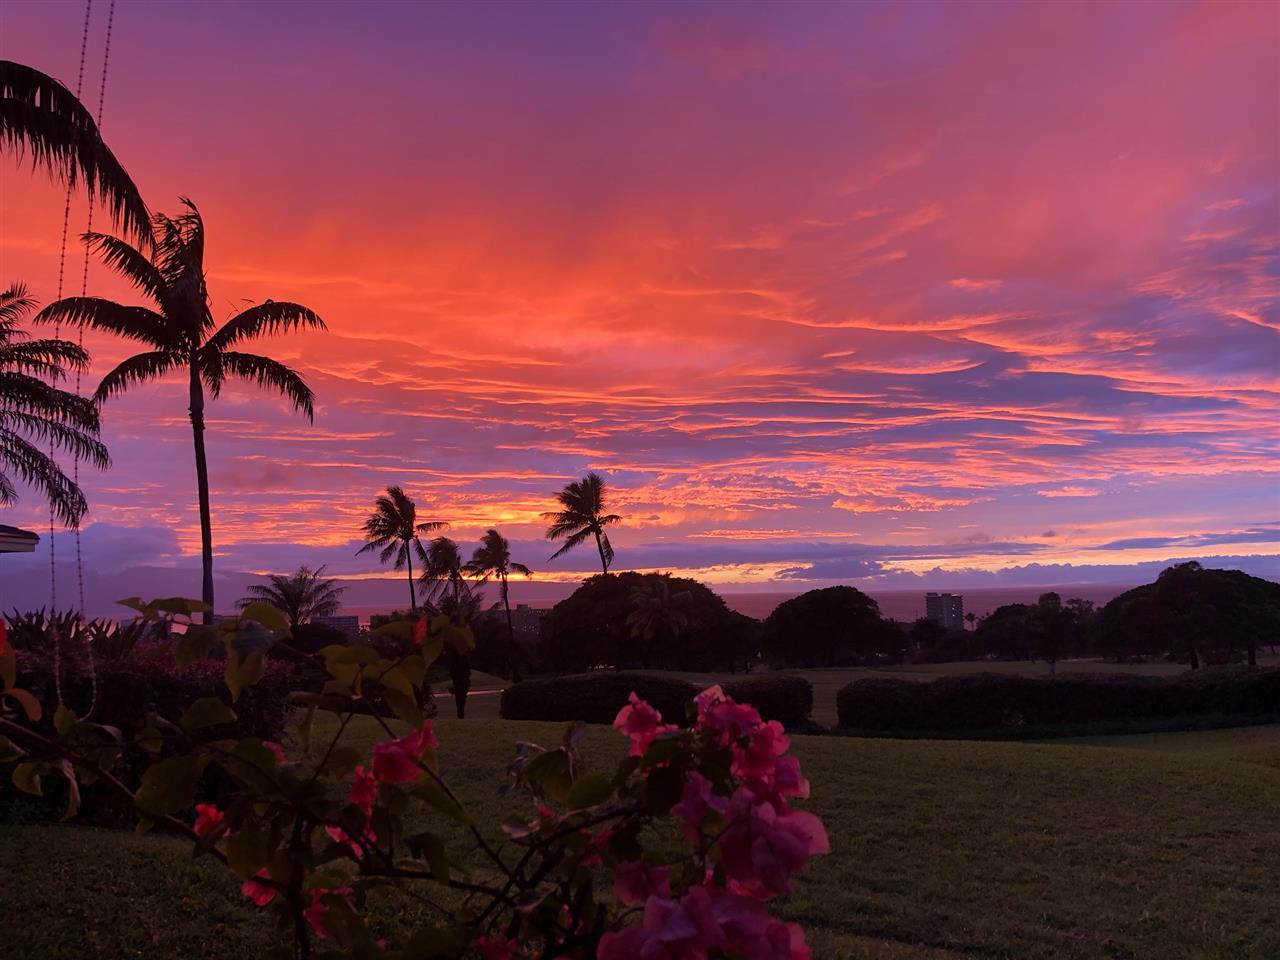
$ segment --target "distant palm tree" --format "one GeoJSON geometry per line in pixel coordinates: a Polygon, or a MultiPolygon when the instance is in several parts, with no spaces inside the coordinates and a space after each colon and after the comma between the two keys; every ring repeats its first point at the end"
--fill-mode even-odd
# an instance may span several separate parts
{"type": "Polygon", "coordinates": [[[670,575],[649,574],[643,577],[639,584],[630,591],[631,608],[627,616],[626,621],[631,637],[638,645],[641,665],[647,668],[649,659],[648,653],[656,641],[677,639],[689,625],[690,619],[685,607],[690,596],[688,591],[673,595],[670,589],[670,575]]]}
{"type": "Polygon", "coordinates": [[[99,253],[103,261],[153,301],[158,309],[123,305],[97,297],[69,297],[44,307],[36,322],[81,324],[131,339],[151,348],[119,363],[99,384],[94,398],[101,402],[136,385],[182,371],[189,379],[189,415],[193,429],[202,541],[203,600],[210,608],[205,620],[211,620],[214,601],[212,539],[205,441],[204,389],[216,398],[228,377],[238,377],[278,391],[312,420],[314,395],[298,373],[276,360],[232,349],[244,341],[305,327],[325,329],[322,319],[309,309],[294,303],[267,301],[239,313],[217,328],[211,314],[204,270],[205,227],[193,202],[183,199],[187,211],[176,218],[155,215],[149,256],[116,237],[93,233],[84,235],[85,242],[99,253]]]}
{"type": "Polygon", "coordinates": [[[395,570],[407,569],[412,613],[417,611],[412,559],[415,552],[425,567],[427,558],[419,536],[447,527],[447,523],[435,520],[418,523],[416,515],[416,503],[398,486],[387,487],[386,493],[375,500],[374,510],[365,522],[363,529],[367,543],[358,551],[357,555],[376,549],[380,550],[379,561],[383,564],[393,560],[395,570]]]}
{"type": "Polygon", "coordinates": [[[533,575],[529,567],[511,560],[509,542],[496,529],[489,529],[484,536],[480,547],[476,549],[471,560],[466,565],[466,571],[483,583],[490,579],[498,580],[501,601],[504,605],[509,635],[509,662],[513,682],[520,682],[522,678],[516,651],[514,631],[509,600],[508,577],[513,573],[529,578],[533,575]]]}
{"type": "Polygon", "coordinates": [[[451,611],[466,610],[471,596],[471,591],[465,577],[466,571],[458,545],[455,541],[443,536],[430,540],[425,551],[425,563],[419,580],[424,585],[426,602],[437,607],[448,606],[451,611]]]}
{"type": "Polygon", "coordinates": [[[73,187],[82,178],[90,199],[101,197],[114,218],[130,236],[149,242],[151,234],[149,214],[134,183],[104,142],[89,110],[60,82],[32,67],[6,60],[0,60],[0,144],[20,157],[29,152],[33,166],[43,166],[57,179],[73,187]]]}
{"type": "Polygon", "coordinates": [[[563,510],[543,513],[543,517],[551,522],[545,536],[552,541],[564,539],[566,543],[549,558],[555,559],[594,536],[601,560],[603,573],[608,575],[608,568],[614,557],[614,552],[604,528],[621,521],[621,516],[604,513],[606,488],[603,478],[592,470],[580,481],[571,482],[556,496],[563,510]]]}
{"type": "Polygon", "coordinates": [[[341,595],[345,589],[334,582],[323,578],[326,566],[322,565],[314,571],[303,565],[291,576],[269,575],[267,585],[257,584],[248,587],[248,595],[237,602],[237,606],[242,609],[255,602],[265,601],[284,613],[292,631],[300,625],[320,617],[332,616],[341,607],[341,595]]]}
{"type": "Polygon", "coordinates": [[[17,499],[15,476],[45,494],[58,517],[67,524],[77,524],[88,507],[82,491],[46,452],[48,444],[104,468],[110,464],[107,449],[98,439],[99,419],[96,404],[50,384],[66,377],[68,369],[85,369],[89,355],[75,343],[56,339],[34,340],[17,325],[36,304],[22,284],[14,284],[0,294],[0,505],[9,505],[17,499]],[[44,451],[28,437],[47,445],[44,451]]]}

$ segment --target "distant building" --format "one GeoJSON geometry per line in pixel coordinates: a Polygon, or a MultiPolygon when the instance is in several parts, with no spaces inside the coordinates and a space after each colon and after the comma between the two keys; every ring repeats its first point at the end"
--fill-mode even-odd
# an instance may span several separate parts
{"type": "Polygon", "coordinates": [[[550,610],[543,608],[534,608],[527,604],[522,603],[515,606],[511,611],[512,625],[517,632],[525,632],[535,634],[539,632],[541,621],[550,610]]]}
{"type": "Polygon", "coordinates": [[[39,540],[38,535],[32,532],[8,525],[0,524],[0,553],[28,553],[34,551],[39,540]]]}
{"type": "Polygon", "coordinates": [[[356,639],[359,635],[359,620],[357,616],[334,615],[336,616],[324,616],[312,618],[311,622],[316,624],[325,626],[342,632],[350,639],[356,639]]]}
{"type": "Polygon", "coordinates": [[[926,618],[934,621],[946,628],[960,630],[964,629],[964,608],[962,595],[957,594],[929,592],[926,596],[926,618]]]}

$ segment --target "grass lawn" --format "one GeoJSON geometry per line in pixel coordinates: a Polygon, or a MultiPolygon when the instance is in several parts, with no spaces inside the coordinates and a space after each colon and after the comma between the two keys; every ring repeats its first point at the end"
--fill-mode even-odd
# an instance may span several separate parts
{"type": "MultiPolygon", "coordinates": [[[[816,957],[942,960],[946,958],[1208,958],[1270,960],[1280,956],[1276,866],[1280,859],[1280,726],[1218,731],[1045,744],[877,740],[797,736],[794,747],[814,785],[810,808],[826,821],[834,845],[776,908],[806,926],[816,957]]],[[[5,958],[240,957],[256,955],[273,934],[262,915],[240,898],[231,877],[209,862],[192,863],[180,842],[73,827],[0,827],[0,936],[5,958]]],[[[515,739],[556,740],[561,725],[471,719],[438,721],[443,770],[484,821],[510,807],[495,791],[515,739]]],[[[598,726],[587,736],[587,757],[613,758],[623,744],[612,730],[598,726]]],[[[355,738],[371,746],[376,732],[362,721],[355,738]]]]}

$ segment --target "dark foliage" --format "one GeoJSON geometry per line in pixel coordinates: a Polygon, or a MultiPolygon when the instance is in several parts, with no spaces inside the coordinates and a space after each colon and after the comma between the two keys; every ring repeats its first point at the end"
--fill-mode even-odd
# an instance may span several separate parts
{"type": "MultiPolygon", "coordinates": [[[[688,719],[689,705],[700,689],[684,680],[631,673],[600,672],[596,673],[526,681],[508,688],[502,695],[501,714],[505,719],[524,720],[578,721],[611,724],[633,691],[661,712],[666,722],[684,724],[688,719]]],[[[736,700],[754,705],[765,720],[776,720],[790,727],[802,726],[807,720],[812,707],[812,686],[801,677],[759,677],[723,684],[724,691],[736,700]]]]}
{"type": "Polygon", "coordinates": [[[838,692],[837,703],[840,726],[857,730],[977,730],[1008,727],[1090,723],[1104,721],[1211,714],[1266,715],[1280,713],[1280,669],[1225,668],[1168,678],[1121,675],[1070,675],[1030,678],[988,674],[944,678],[926,683],[892,679],[855,680],[838,692]]]}
{"type": "Polygon", "coordinates": [[[763,652],[770,665],[777,667],[843,666],[893,662],[903,656],[904,640],[901,632],[893,623],[882,618],[875,600],[853,587],[837,586],[811,591],[783,602],[764,621],[762,640],[763,652]]]}
{"type": "Polygon", "coordinates": [[[753,620],[731,611],[717,594],[693,579],[629,572],[589,578],[569,597],[557,604],[542,621],[542,664],[558,673],[589,670],[598,666],[701,671],[738,668],[755,653],[753,620]],[[670,627],[652,630],[648,639],[639,638],[634,615],[638,596],[656,577],[664,580],[672,608],[678,615],[670,627]]]}
{"type": "MultiPolygon", "coordinates": [[[[98,663],[96,671],[97,697],[91,721],[119,728],[127,736],[142,732],[149,714],[177,718],[195,700],[205,697],[225,698],[224,661],[206,660],[180,670],[169,654],[98,663]]],[[[287,697],[296,682],[286,664],[270,663],[261,682],[245,690],[234,707],[238,721],[211,732],[230,738],[256,737],[274,741],[282,736],[287,710],[287,697]]],[[[59,819],[66,804],[60,779],[49,777],[45,797],[35,798],[19,793],[7,779],[0,783],[0,823],[16,819],[59,819]]],[[[52,717],[59,703],[51,660],[40,655],[19,655],[18,686],[32,692],[41,702],[44,715],[42,732],[53,737],[52,717]]],[[[121,806],[109,788],[91,784],[84,788],[81,821],[104,826],[133,826],[137,812],[121,806]]],[[[72,658],[65,659],[62,666],[61,689],[65,703],[83,718],[93,700],[94,675],[72,658]]],[[[144,770],[155,757],[125,754],[117,762],[112,773],[134,788],[144,770]]],[[[210,789],[216,796],[219,785],[210,784],[210,789]]]]}
{"type": "Polygon", "coordinates": [[[1101,611],[1097,623],[1098,653],[1120,659],[1146,655],[1164,656],[1197,666],[1201,660],[1210,663],[1223,663],[1243,658],[1255,663],[1257,647],[1280,643],[1280,584],[1257,578],[1239,571],[1204,568],[1194,561],[1166,569],[1154,583],[1135,588],[1110,600],[1101,611]]]}

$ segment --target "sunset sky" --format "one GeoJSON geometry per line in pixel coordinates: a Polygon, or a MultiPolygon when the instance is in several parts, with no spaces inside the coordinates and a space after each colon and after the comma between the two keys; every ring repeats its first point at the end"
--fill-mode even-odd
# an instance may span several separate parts
{"type": "MultiPolygon", "coordinates": [[[[608,4],[168,3],[117,0],[103,133],[154,209],[174,213],[179,195],[195,199],[209,229],[208,278],[218,318],[266,298],[299,301],[321,313],[331,330],[263,343],[262,350],[301,369],[320,397],[314,426],[254,387],[233,387],[211,406],[209,443],[217,562],[221,570],[281,571],[326,561],[334,574],[376,573],[374,558],[355,556],[361,522],[379,489],[400,483],[464,544],[496,524],[542,578],[573,580],[598,564],[587,549],[549,565],[540,516],[563,483],[594,467],[613,484],[619,568],[677,570],[729,587],[894,586],[1144,579],[1169,558],[1200,557],[1280,578],[1280,7],[1267,3],[608,4]]],[[[103,411],[113,468],[87,474],[86,560],[92,565],[191,565],[199,540],[184,384],[143,387],[103,411]]],[[[7,156],[0,167],[0,281],[25,280],[42,303],[55,295],[63,192],[7,156]]],[[[75,84],[84,4],[6,0],[0,11],[0,53],[75,84]]],[[[84,99],[96,108],[107,2],[95,3],[84,99]]],[[[27,489],[0,521],[43,530],[45,506],[27,489]]],[[[128,345],[93,336],[94,384],[128,345]]],[[[137,299],[95,264],[90,293],[137,299]]],[[[49,562],[43,555],[4,559],[0,573],[49,562]]],[[[69,294],[78,294],[81,247],[72,246],[69,294]]],[[[72,207],[72,231],[84,229],[83,199],[72,207]]]]}

